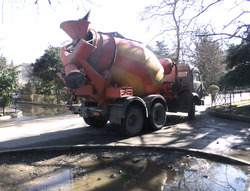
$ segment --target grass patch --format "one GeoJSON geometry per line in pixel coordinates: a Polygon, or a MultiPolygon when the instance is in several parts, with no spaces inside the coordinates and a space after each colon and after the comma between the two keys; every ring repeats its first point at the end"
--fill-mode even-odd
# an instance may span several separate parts
{"type": "Polygon", "coordinates": [[[233,115],[234,114],[237,114],[250,115],[250,105],[248,105],[246,106],[236,107],[236,108],[232,110],[233,115]]]}
{"type": "Polygon", "coordinates": [[[232,106],[243,106],[249,104],[250,104],[250,101],[242,101],[244,102],[233,103],[232,106]]]}
{"type": "Polygon", "coordinates": [[[231,107],[230,109],[230,105],[224,105],[216,106],[212,108],[211,109],[217,112],[227,113],[243,115],[250,115],[250,101],[245,101],[247,102],[234,103],[231,107]]]}

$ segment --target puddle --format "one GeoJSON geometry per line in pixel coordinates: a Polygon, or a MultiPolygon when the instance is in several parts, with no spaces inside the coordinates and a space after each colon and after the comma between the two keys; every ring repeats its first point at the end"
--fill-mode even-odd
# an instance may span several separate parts
{"type": "Polygon", "coordinates": [[[44,116],[60,114],[63,114],[67,112],[65,108],[66,107],[59,106],[55,106],[37,105],[29,104],[17,103],[17,108],[22,111],[22,116],[25,117],[31,117],[44,116]]]}
{"type": "Polygon", "coordinates": [[[45,180],[38,186],[31,189],[29,191],[40,190],[70,190],[74,191],[83,190],[88,191],[92,190],[101,191],[108,191],[112,190],[121,191],[129,190],[134,191],[150,190],[154,191],[183,190],[212,190],[216,191],[233,190],[250,190],[250,168],[219,163],[194,157],[184,157],[175,163],[167,166],[164,162],[158,162],[143,158],[129,158],[119,162],[120,163],[107,162],[100,160],[95,161],[94,165],[83,162],[72,168],[69,168],[56,175],[50,177],[45,180]]]}
{"type": "Polygon", "coordinates": [[[187,190],[212,191],[225,191],[229,190],[246,191],[250,190],[250,167],[241,163],[227,163],[225,158],[215,157],[212,155],[207,158],[174,150],[150,148],[119,148],[76,148],[68,150],[38,151],[33,150],[25,152],[8,153],[0,155],[0,190],[25,190],[34,191],[41,190],[52,191],[56,190],[77,191],[167,191],[187,190]]]}

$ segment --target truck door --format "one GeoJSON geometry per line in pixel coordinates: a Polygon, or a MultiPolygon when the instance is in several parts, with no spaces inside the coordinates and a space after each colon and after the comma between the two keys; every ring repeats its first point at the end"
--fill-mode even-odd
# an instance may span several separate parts
{"type": "Polygon", "coordinates": [[[194,69],[193,72],[193,91],[197,93],[198,94],[201,99],[202,97],[203,88],[202,90],[202,84],[199,71],[196,69],[194,69]]]}

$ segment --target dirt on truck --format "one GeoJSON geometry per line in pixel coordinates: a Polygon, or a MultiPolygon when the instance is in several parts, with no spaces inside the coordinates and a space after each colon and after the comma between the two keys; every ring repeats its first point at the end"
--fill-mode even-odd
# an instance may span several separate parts
{"type": "Polygon", "coordinates": [[[72,42],[62,48],[62,59],[64,67],[64,72],[61,76],[67,86],[67,93],[70,98],[69,103],[69,107],[73,112],[82,116],[85,122],[92,127],[104,127],[108,121],[118,127],[122,133],[128,136],[134,136],[140,133],[145,123],[149,124],[153,130],[159,130],[164,126],[167,118],[166,111],[175,112],[187,112],[190,119],[195,118],[195,105],[202,105],[202,84],[200,80],[200,74],[198,69],[194,67],[192,68],[188,65],[177,65],[170,58],[158,59],[156,55],[139,42],[128,39],[116,32],[110,33],[97,32],[89,27],[90,23],[88,20],[89,12],[86,16],[79,20],[63,22],[60,27],[72,38],[72,42]],[[74,101],[77,96],[81,101],[81,105],[75,105],[74,101]]]}

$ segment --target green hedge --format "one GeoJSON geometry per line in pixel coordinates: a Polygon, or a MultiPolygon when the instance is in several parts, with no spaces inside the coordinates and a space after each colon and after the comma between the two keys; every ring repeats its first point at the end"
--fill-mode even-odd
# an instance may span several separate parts
{"type": "Polygon", "coordinates": [[[58,103],[56,101],[56,95],[50,95],[36,94],[28,95],[30,94],[25,94],[23,95],[19,95],[21,96],[17,99],[20,101],[23,101],[35,103],[40,104],[54,104],[58,103]]]}

